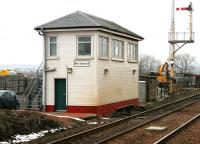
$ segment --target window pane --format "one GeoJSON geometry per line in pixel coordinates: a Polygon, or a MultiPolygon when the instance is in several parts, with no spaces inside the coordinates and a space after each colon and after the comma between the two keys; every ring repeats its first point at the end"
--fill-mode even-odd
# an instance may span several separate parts
{"type": "Polygon", "coordinates": [[[103,44],[103,56],[106,57],[108,56],[108,45],[107,44],[103,44]]]}
{"type": "Polygon", "coordinates": [[[134,45],[132,44],[130,44],[130,59],[134,60],[132,59],[134,59],[133,54],[134,56],[134,47],[133,49],[134,45]]]}
{"type": "Polygon", "coordinates": [[[115,49],[114,42],[112,39],[112,57],[114,57],[115,53],[115,49]]]}
{"type": "Polygon", "coordinates": [[[136,46],[137,45],[133,44],[133,59],[136,60],[136,46]]]}
{"type": "Polygon", "coordinates": [[[123,47],[120,47],[119,50],[119,58],[123,58],[123,47]]]}
{"type": "Polygon", "coordinates": [[[108,38],[104,38],[103,41],[104,44],[107,44],[108,42],[108,38]]]}
{"type": "Polygon", "coordinates": [[[124,50],[123,41],[116,40],[112,40],[113,47],[112,45],[113,49],[113,56],[114,58],[118,58],[123,59],[124,57],[124,50]]]}
{"type": "Polygon", "coordinates": [[[108,57],[108,38],[105,38],[104,36],[103,41],[103,55],[104,57],[108,57]]]}
{"type": "Polygon", "coordinates": [[[102,43],[99,43],[99,56],[102,57],[103,55],[103,47],[102,43]]]}
{"type": "Polygon", "coordinates": [[[56,38],[57,37],[54,36],[50,37],[50,43],[52,43],[52,42],[56,43],[56,38]]]}
{"type": "Polygon", "coordinates": [[[49,56],[57,56],[57,37],[55,36],[50,36],[49,39],[49,56]]]}
{"type": "Polygon", "coordinates": [[[83,55],[81,56],[87,55],[91,55],[91,37],[89,36],[79,36],[78,39],[78,55],[83,55]]]}
{"type": "Polygon", "coordinates": [[[91,37],[87,36],[89,37],[78,37],[78,42],[91,42],[91,37]]]}
{"type": "Polygon", "coordinates": [[[56,43],[50,43],[50,56],[56,56],[57,54],[57,52],[56,43]]]}
{"type": "Polygon", "coordinates": [[[100,36],[99,37],[99,56],[102,57],[108,57],[108,54],[109,42],[108,38],[100,36]]]}
{"type": "Polygon", "coordinates": [[[119,41],[119,47],[122,47],[122,43],[123,42],[119,41]]]}
{"type": "Polygon", "coordinates": [[[135,56],[136,53],[135,49],[136,51],[135,47],[136,45],[132,43],[129,43],[128,46],[128,59],[132,60],[136,60],[136,54],[135,56]]]}
{"type": "Polygon", "coordinates": [[[99,43],[102,43],[103,41],[103,37],[99,36],[99,43]]]}
{"type": "Polygon", "coordinates": [[[112,41],[112,45],[114,48],[115,44],[115,41],[113,39],[112,41]]]}
{"type": "Polygon", "coordinates": [[[135,47],[135,60],[138,60],[138,44],[136,44],[135,47]]]}
{"type": "Polygon", "coordinates": [[[130,49],[130,57],[129,58],[133,60],[134,59],[133,55],[134,57],[134,53],[133,49],[130,49]]]}
{"type": "Polygon", "coordinates": [[[78,55],[91,55],[91,43],[79,43],[78,46],[78,55]]]}
{"type": "Polygon", "coordinates": [[[102,47],[103,37],[101,36],[99,36],[99,41],[98,39],[99,45],[99,56],[102,57],[103,53],[102,47]]]}
{"type": "Polygon", "coordinates": [[[131,48],[130,50],[131,45],[129,43],[127,49],[128,47],[128,59],[130,59],[131,55],[131,48]]]}
{"type": "Polygon", "coordinates": [[[117,58],[118,58],[119,54],[119,47],[117,46],[115,46],[115,53],[114,57],[117,58]]]}
{"type": "Polygon", "coordinates": [[[129,44],[129,59],[133,59],[133,44],[129,44]]]}
{"type": "Polygon", "coordinates": [[[120,49],[120,56],[119,57],[123,59],[124,57],[124,53],[123,42],[121,41],[119,41],[120,49]]]}

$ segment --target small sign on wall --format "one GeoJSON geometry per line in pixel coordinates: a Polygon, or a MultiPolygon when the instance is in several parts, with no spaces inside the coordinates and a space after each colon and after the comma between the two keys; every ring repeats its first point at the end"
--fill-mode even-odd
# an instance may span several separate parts
{"type": "Polygon", "coordinates": [[[75,60],[74,63],[74,67],[90,67],[90,61],[88,60],[75,60]]]}

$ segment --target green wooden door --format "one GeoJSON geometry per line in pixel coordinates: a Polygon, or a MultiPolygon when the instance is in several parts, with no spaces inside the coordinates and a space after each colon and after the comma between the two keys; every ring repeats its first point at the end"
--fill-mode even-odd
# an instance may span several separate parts
{"type": "Polygon", "coordinates": [[[66,110],[66,79],[55,79],[55,110],[57,111],[62,110],[66,110]]]}

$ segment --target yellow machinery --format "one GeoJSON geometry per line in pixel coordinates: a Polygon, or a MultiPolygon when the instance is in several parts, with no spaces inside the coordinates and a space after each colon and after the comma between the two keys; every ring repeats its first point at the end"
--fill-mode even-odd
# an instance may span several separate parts
{"type": "Polygon", "coordinates": [[[170,85],[172,80],[174,84],[175,83],[175,79],[173,78],[174,72],[174,71],[170,69],[168,63],[166,62],[158,68],[158,72],[156,74],[157,77],[156,78],[158,82],[159,86],[160,89],[161,87],[161,91],[165,93],[167,96],[169,92],[170,94],[170,85]]]}
{"type": "Polygon", "coordinates": [[[4,70],[0,70],[0,76],[14,75],[18,74],[17,73],[16,71],[13,71],[5,69],[4,70]]]}
{"type": "Polygon", "coordinates": [[[165,64],[161,65],[158,70],[157,77],[158,83],[159,81],[159,86],[162,85],[170,84],[169,83],[169,76],[170,78],[169,71],[168,64],[166,61],[165,64]]]}
{"type": "Polygon", "coordinates": [[[159,89],[159,93],[158,97],[159,99],[162,98],[167,97],[169,93],[171,78],[172,80],[172,74],[171,76],[172,72],[171,74],[172,71],[171,71],[167,62],[166,62],[160,66],[159,67],[157,72],[156,73],[156,78],[158,82],[159,89]]]}

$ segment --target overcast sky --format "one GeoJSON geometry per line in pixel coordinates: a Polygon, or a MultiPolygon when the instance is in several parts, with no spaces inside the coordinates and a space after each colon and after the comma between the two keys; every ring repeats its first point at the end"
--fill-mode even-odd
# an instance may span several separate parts
{"type": "MultiPolygon", "coordinates": [[[[42,52],[43,44],[42,38],[33,28],[37,26],[60,17],[74,12],[78,10],[113,21],[130,30],[144,37],[145,39],[139,43],[139,48],[140,54],[145,54],[152,55],[161,60],[164,61],[168,58],[169,52],[168,33],[170,28],[171,12],[171,6],[172,0],[2,0],[0,3],[0,50],[1,48],[0,57],[0,64],[39,64],[42,60],[42,52]]],[[[176,2],[176,7],[187,7],[191,1],[193,2],[194,11],[193,18],[193,27],[195,34],[195,43],[183,47],[178,53],[188,53],[197,58],[197,62],[200,63],[200,0],[175,0],[176,2]]],[[[189,19],[187,10],[182,12],[176,12],[176,24],[177,30],[188,32],[189,23],[188,25],[189,19]]]]}

